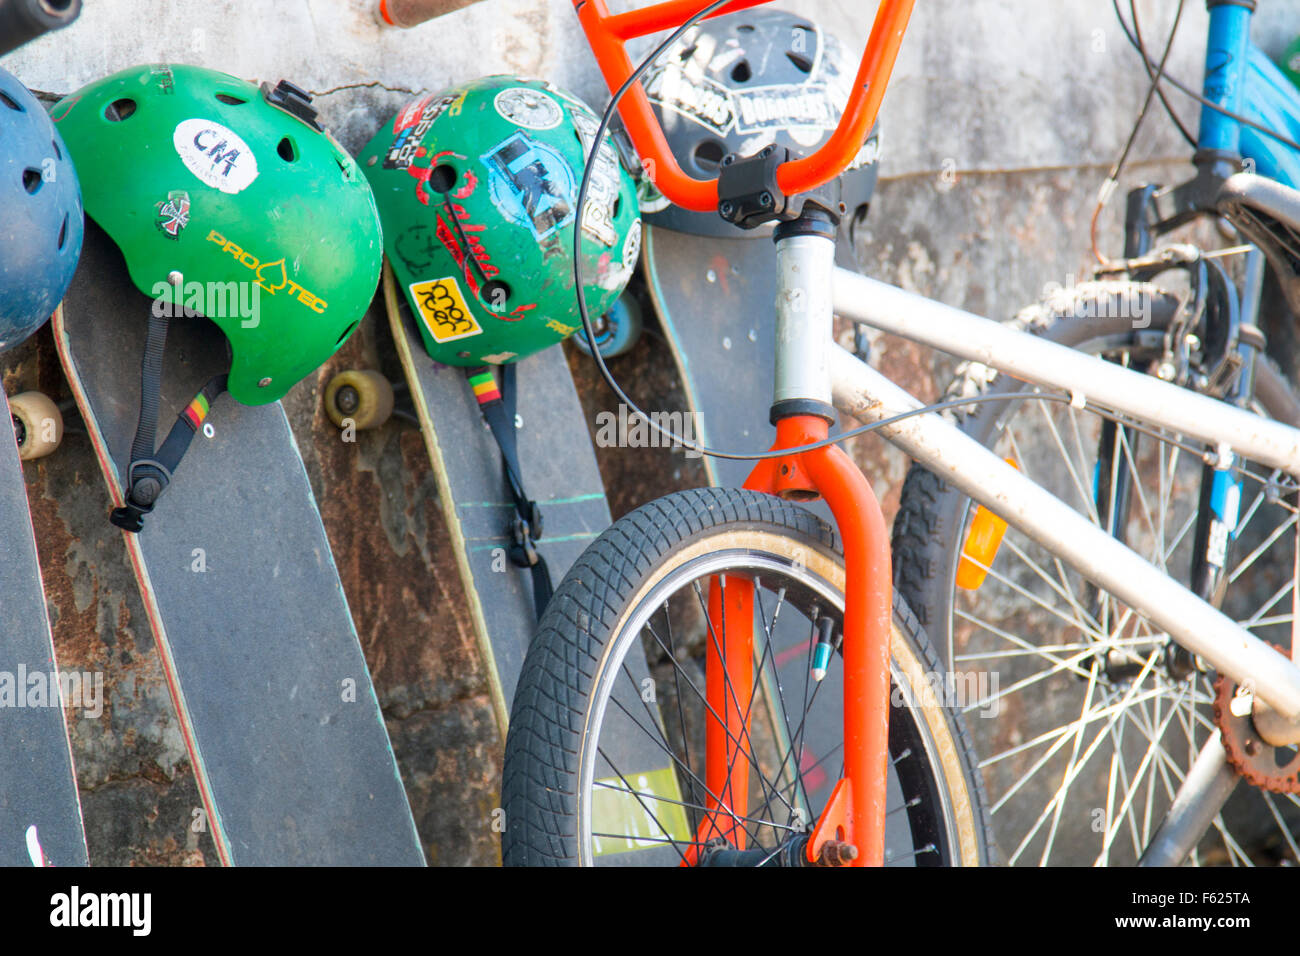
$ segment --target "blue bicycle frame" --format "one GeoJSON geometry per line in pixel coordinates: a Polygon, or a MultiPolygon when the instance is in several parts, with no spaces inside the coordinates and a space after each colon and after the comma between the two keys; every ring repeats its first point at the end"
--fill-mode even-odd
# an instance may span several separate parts
{"type": "MultiPolygon", "coordinates": [[[[1206,99],[1227,110],[1233,111],[1295,140],[1300,140],[1300,91],[1249,39],[1253,5],[1226,0],[1210,5],[1203,94],[1206,99]]],[[[1300,153],[1275,138],[1208,107],[1202,105],[1198,141],[1198,150],[1235,154],[1254,163],[1256,173],[1295,188],[1300,188],[1300,153]]]]}

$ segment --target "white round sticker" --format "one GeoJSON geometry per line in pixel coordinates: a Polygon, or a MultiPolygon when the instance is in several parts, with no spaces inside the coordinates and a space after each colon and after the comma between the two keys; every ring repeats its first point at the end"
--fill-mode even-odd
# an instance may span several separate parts
{"type": "Polygon", "coordinates": [[[175,128],[173,136],[174,147],[187,168],[207,185],[229,194],[239,193],[253,182],[258,174],[257,162],[252,150],[237,134],[220,124],[206,119],[192,118],[180,122],[175,128]]]}
{"type": "Polygon", "coordinates": [[[534,130],[552,129],[560,124],[563,115],[559,104],[549,96],[537,90],[521,87],[514,87],[501,90],[494,99],[495,108],[502,117],[518,126],[534,130]]]}

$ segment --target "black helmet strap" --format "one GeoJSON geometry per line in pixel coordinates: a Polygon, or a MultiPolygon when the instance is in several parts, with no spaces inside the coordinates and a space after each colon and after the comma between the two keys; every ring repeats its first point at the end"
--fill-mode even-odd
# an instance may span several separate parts
{"type": "Polygon", "coordinates": [[[466,369],[467,378],[500,451],[507,485],[514,503],[516,515],[506,529],[511,542],[508,553],[515,566],[531,570],[535,611],[539,620],[550,599],[553,589],[547,564],[534,545],[543,535],[543,521],[539,505],[527,495],[522,481],[515,425],[517,402],[516,368],[513,363],[502,366],[500,390],[490,365],[466,369]]]}
{"type": "Polygon", "coordinates": [[[151,308],[144,353],[142,360],[140,412],[125,478],[124,506],[112,510],[109,520],[116,526],[134,534],[142,530],[144,516],[152,511],[158,498],[166,488],[213,402],[227,389],[228,374],[213,377],[178,416],[161,447],[155,450],[156,433],[162,378],[162,363],[171,308],[151,308]]]}

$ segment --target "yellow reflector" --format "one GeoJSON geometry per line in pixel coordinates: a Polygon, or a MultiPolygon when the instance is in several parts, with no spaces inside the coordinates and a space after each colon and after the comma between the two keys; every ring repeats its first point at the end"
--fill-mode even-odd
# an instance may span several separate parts
{"type": "MultiPolygon", "coordinates": [[[[1007,527],[1006,521],[981,505],[972,520],[963,546],[956,577],[956,586],[968,590],[976,590],[982,585],[999,549],[1007,527]]],[[[1006,463],[1019,470],[1016,462],[1008,457],[1006,463]]]]}

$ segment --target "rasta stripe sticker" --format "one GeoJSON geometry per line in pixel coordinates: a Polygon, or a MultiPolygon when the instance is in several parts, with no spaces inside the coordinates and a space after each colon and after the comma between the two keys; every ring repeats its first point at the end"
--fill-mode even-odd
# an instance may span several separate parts
{"type": "Polygon", "coordinates": [[[480,334],[482,330],[474,318],[454,276],[438,279],[413,283],[408,286],[410,298],[421,320],[437,343],[444,343],[480,334]]]}
{"type": "Polygon", "coordinates": [[[206,396],[200,393],[189,404],[182,414],[195,430],[199,428],[209,412],[210,404],[206,396]]]}
{"type": "Polygon", "coordinates": [[[485,371],[469,377],[471,386],[480,405],[486,404],[492,401],[502,399],[494,377],[490,371],[485,371]]]}

